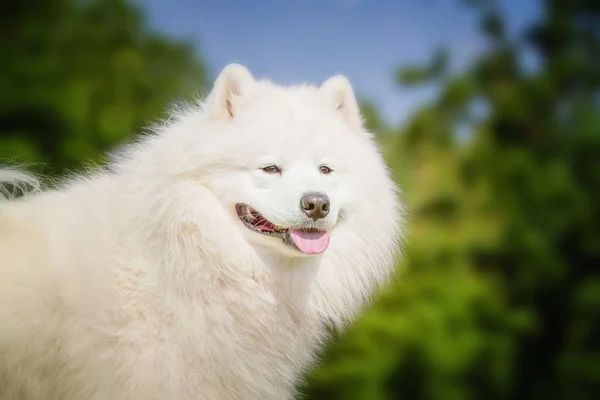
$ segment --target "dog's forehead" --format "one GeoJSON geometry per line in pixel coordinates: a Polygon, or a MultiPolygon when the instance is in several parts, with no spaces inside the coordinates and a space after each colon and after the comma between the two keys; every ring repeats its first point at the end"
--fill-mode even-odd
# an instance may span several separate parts
{"type": "Polygon", "coordinates": [[[337,165],[353,158],[352,154],[355,153],[354,147],[336,137],[332,137],[328,132],[323,132],[315,134],[305,132],[301,130],[293,131],[281,132],[266,139],[261,143],[260,153],[265,154],[268,158],[273,157],[284,164],[303,164],[326,163],[333,162],[337,165]]]}
{"type": "Polygon", "coordinates": [[[331,107],[315,87],[306,86],[294,87],[267,86],[253,93],[248,100],[247,109],[249,114],[264,117],[265,114],[273,118],[301,121],[311,121],[319,120],[324,121],[335,115],[335,108],[331,107]]]}
{"type": "Polygon", "coordinates": [[[313,136],[317,136],[321,138],[334,138],[339,134],[343,134],[347,129],[339,116],[334,109],[330,109],[327,104],[320,102],[302,101],[285,101],[262,104],[250,111],[253,115],[248,116],[267,129],[271,129],[275,132],[280,132],[291,137],[300,137],[309,138],[313,136]]]}
{"type": "Polygon", "coordinates": [[[344,122],[337,111],[313,88],[302,88],[284,89],[276,87],[261,93],[257,93],[257,97],[249,105],[239,122],[243,129],[251,129],[249,140],[256,145],[260,142],[261,149],[268,153],[278,155],[289,160],[312,158],[310,159],[341,158],[346,153],[353,153],[352,149],[357,146],[357,137],[344,122]]]}

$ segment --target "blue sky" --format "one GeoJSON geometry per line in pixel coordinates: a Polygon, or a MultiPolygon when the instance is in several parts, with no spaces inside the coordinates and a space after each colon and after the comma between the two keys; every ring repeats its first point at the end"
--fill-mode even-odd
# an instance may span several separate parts
{"type": "MultiPolygon", "coordinates": [[[[399,87],[394,81],[394,72],[398,67],[427,60],[437,46],[446,46],[451,50],[453,65],[458,68],[484,48],[485,43],[478,33],[478,16],[461,5],[461,0],[204,0],[137,0],[145,9],[151,24],[154,28],[174,36],[192,39],[207,63],[212,78],[229,62],[238,62],[247,66],[255,76],[269,78],[278,83],[289,84],[305,82],[319,84],[333,74],[345,74],[351,80],[358,95],[375,103],[386,120],[391,123],[400,122],[421,103],[432,96],[434,88],[408,89],[399,87]]],[[[517,32],[541,14],[540,0],[499,0],[507,15],[510,31],[517,32]]]]}

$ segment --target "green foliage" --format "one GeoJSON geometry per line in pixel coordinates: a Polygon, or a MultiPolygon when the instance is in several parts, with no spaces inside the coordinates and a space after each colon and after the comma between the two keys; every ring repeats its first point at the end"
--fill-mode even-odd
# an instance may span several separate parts
{"type": "Polygon", "coordinates": [[[25,1],[14,5],[5,16],[0,51],[3,56],[0,65],[0,159],[9,159],[22,163],[41,163],[44,173],[59,173],[68,168],[74,168],[89,160],[102,163],[101,154],[126,140],[146,124],[163,116],[165,106],[179,97],[188,98],[203,89],[205,81],[203,64],[196,58],[189,44],[170,40],[152,32],[145,22],[141,13],[124,0],[85,1],[67,0],[55,0],[42,2],[25,1]]]}
{"type": "MultiPolygon", "coordinates": [[[[493,1],[470,1],[482,14],[482,33],[491,40],[491,49],[458,76],[444,76],[438,100],[418,111],[395,138],[386,139],[385,153],[402,188],[409,208],[409,239],[400,275],[348,332],[339,335],[326,352],[324,360],[303,389],[309,399],[593,399],[600,388],[600,352],[597,341],[600,330],[600,211],[600,123],[599,36],[600,14],[595,3],[546,0],[546,16],[527,33],[529,44],[543,57],[542,69],[528,74],[520,67],[522,41],[511,42],[504,36],[504,23],[493,1]],[[474,119],[471,109],[478,102],[486,105],[487,112],[474,119]],[[466,126],[470,133],[467,142],[457,140],[457,131],[466,126]]],[[[399,72],[400,82],[415,84],[440,79],[431,64],[421,68],[410,68],[399,72]]]]}
{"type": "Polygon", "coordinates": [[[396,75],[396,80],[401,84],[405,86],[413,86],[429,82],[430,81],[442,78],[446,73],[448,62],[448,54],[446,50],[441,48],[436,50],[431,60],[424,66],[407,66],[399,70],[396,75]]]}
{"type": "Polygon", "coordinates": [[[362,116],[365,123],[365,128],[369,131],[374,133],[378,135],[387,135],[392,133],[390,129],[386,125],[382,119],[376,107],[372,103],[365,101],[360,102],[360,107],[362,116]]]}

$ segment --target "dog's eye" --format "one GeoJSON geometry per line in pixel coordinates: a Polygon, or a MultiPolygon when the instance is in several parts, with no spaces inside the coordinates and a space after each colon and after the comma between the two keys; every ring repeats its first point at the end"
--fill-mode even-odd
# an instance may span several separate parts
{"type": "Polygon", "coordinates": [[[263,171],[270,174],[281,173],[281,169],[278,166],[274,165],[271,165],[261,168],[263,171]]]}
{"type": "Polygon", "coordinates": [[[321,165],[319,168],[321,173],[327,175],[334,171],[329,167],[325,165],[321,165]]]}

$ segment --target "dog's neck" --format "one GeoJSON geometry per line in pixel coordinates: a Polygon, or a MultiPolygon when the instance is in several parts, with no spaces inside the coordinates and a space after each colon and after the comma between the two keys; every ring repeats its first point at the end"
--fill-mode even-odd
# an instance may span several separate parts
{"type": "Polygon", "coordinates": [[[311,313],[311,294],[316,282],[318,274],[319,266],[322,260],[322,256],[305,257],[291,257],[275,253],[260,246],[253,246],[264,267],[257,271],[253,277],[259,284],[263,286],[274,295],[275,299],[295,315],[306,315],[311,313]]]}

